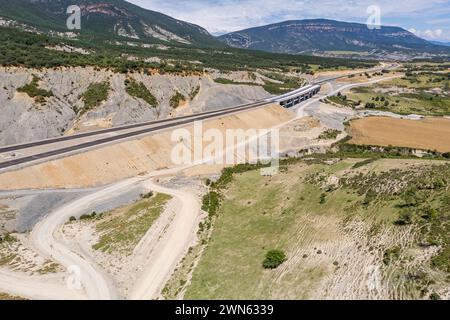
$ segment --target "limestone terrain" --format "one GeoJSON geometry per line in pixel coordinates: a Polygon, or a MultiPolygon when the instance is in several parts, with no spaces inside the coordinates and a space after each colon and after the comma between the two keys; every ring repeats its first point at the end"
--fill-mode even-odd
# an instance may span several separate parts
{"type": "MultiPolygon", "coordinates": [[[[122,74],[107,70],[101,70],[89,67],[85,68],[31,69],[1,67],[0,72],[0,111],[2,115],[0,119],[0,145],[7,145],[71,134],[82,131],[166,118],[178,115],[224,108],[266,98],[270,95],[261,86],[245,85],[221,84],[214,82],[214,78],[223,77],[219,72],[207,73],[199,75],[168,75],[135,73],[131,74],[122,74]],[[106,100],[84,112],[79,112],[85,108],[83,95],[91,85],[98,83],[106,83],[109,87],[106,100]],[[133,79],[144,85],[157,101],[156,105],[150,105],[142,99],[126,94],[125,79],[133,79]],[[52,93],[44,101],[31,97],[25,92],[21,92],[17,90],[32,82],[33,78],[38,79],[38,88],[52,93]],[[171,105],[171,98],[179,92],[183,97],[177,105],[171,105]]],[[[249,76],[236,72],[225,76],[238,82],[249,76]]],[[[261,82],[259,77],[253,83],[261,82]]]]}

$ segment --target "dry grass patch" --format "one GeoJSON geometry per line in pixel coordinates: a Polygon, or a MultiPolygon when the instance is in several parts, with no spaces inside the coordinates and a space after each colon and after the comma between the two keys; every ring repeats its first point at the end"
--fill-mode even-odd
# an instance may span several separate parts
{"type": "Polygon", "coordinates": [[[107,253],[123,253],[129,255],[163,211],[166,204],[172,198],[168,195],[162,194],[157,194],[149,198],[145,198],[130,205],[115,210],[108,214],[104,214],[96,224],[95,229],[99,236],[99,240],[92,248],[107,253]]]}

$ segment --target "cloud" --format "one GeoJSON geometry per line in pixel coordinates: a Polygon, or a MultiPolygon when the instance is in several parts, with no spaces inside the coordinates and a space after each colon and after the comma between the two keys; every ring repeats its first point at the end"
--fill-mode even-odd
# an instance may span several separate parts
{"type": "Polygon", "coordinates": [[[444,30],[440,29],[430,30],[432,29],[424,30],[417,30],[414,28],[409,29],[409,31],[413,33],[419,37],[429,40],[442,41],[449,41],[450,37],[448,33],[444,32],[444,30]]]}
{"type": "Polygon", "coordinates": [[[293,19],[318,18],[326,18],[347,21],[366,22],[368,17],[367,8],[372,5],[380,6],[383,24],[402,24],[406,27],[417,28],[431,20],[447,18],[450,11],[450,0],[413,0],[403,1],[381,0],[192,0],[188,1],[172,0],[127,0],[136,4],[149,9],[162,12],[179,19],[195,23],[204,27],[209,31],[216,34],[240,30],[251,27],[293,19]]]}

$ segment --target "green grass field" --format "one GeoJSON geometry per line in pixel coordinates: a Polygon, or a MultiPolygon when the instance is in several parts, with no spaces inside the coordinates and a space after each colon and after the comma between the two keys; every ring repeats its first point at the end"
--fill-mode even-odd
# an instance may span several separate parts
{"type": "MultiPolygon", "coordinates": [[[[391,191],[380,192],[379,188],[409,177],[415,187],[418,182],[406,172],[397,170],[384,175],[382,170],[391,170],[399,160],[375,160],[353,159],[338,162],[332,165],[299,163],[289,166],[284,173],[273,177],[264,177],[256,170],[236,175],[224,195],[224,199],[213,222],[212,234],[185,294],[185,299],[275,299],[279,298],[294,299],[321,298],[325,297],[324,284],[339,270],[339,266],[352,263],[352,259],[345,260],[342,249],[332,249],[349,239],[344,227],[360,220],[368,231],[362,239],[348,244],[355,257],[360,250],[371,251],[378,256],[381,268],[387,268],[382,261],[385,251],[394,247],[396,232],[402,232],[404,226],[396,225],[402,213],[403,190],[395,196],[391,191]],[[275,270],[264,269],[262,263],[267,252],[274,249],[286,252],[287,260],[275,270]],[[392,230],[393,239],[380,247],[370,248],[372,237],[383,243],[377,232],[384,229],[392,230]],[[339,182],[336,186],[328,180],[335,175],[339,182]]],[[[441,242],[447,249],[450,245],[445,238],[448,212],[433,222],[414,214],[417,225],[435,226],[441,242]]],[[[442,205],[441,201],[446,194],[445,187],[431,192],[437,208],[442,205]]],[[[415,285],[422,290],[434,290],[432,285],[425,285],[429,275],[424,275],[415,285]]],[[[433,169],[429,177],[443,177],[449,169],[433,169]]],[[[413,288],[408,295],[415,298],[426,295],[413,288]]],[[[445,250],[435,258],[441,264],[446,255],[445,250]]],[[[432,272],[441,274],[440,282],[445,265],[432,272]]],[[[409,243],[410,248],[416,247],[418,243],[409,243]]],[[[400,288],[411,284],[400,283],[400,288]]],[[[405,245],[401,254],[408,249],[405,245]]],[[[431,268],[428,260],[426,268],[431,268]]]]}

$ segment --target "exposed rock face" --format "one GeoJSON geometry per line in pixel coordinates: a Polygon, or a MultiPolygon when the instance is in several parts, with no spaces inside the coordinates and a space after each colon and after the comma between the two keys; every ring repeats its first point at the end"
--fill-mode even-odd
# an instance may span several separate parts
{"type": "Polygon", "coordinates": [[[198,76],[177,76],[169,75],[121,74],[110,71],[91,68],[67,68],[38,70],[18,68],[0,68],[0,145],[6,145],[70,134],[79,131],[165,118],[190,113],[224,108],[266,98],[270,95],[259,86],[223,85],[215,83],[210,75],[198,76]],[[92,83],[99,83],[105,81],[109,83],[110,88],[107,100],[82,115],[79,111],[85,106],[81,97],[92,83]],[[152,106],[143,100],[126,94],[125,81],[127,77],[132,77],[145,85],[158,101],[157,106],[152,106]],[[51,91],[54,95],[46,99],[44,103],[37,102],[26,94],[16,90],[32,81],[33,74],[39,78],[39,88],[51,91]],[[170,100],[177,91],[187,99],[178,109],[170,108],[170,100]],[[191,96],[199,88],[198,94],[194,97],[191,96]]]}
{"type": "Polygon", "coordinates": [[[54,34],[56,32],[67,32],[66,21],[68,16],[66,11],[68,7],[75,4],[79,6],[81,11],[81,33],[94,33],[115,41],[118,36],[131,39],[138,39],[152,43],[160,42],[208,47],[223,47],[223,44],[203,28],[199,26],[173,18],[161,13],[145,9],[123,0],[39,0],[0,0],[0,25],[5,25],[29,29],[39,32],[54,34]]]}
{"type": "Polygon", "coordinates": [[[442,46],[436,46],[399,27],[389,27],[383,26],[379,29],[369,29],[366,24],[350,23],[321,19],[288,21],[270,25],[248,29],[227,34],[219,37],[220,40],[233,47],[263,50],[272,52],[297,54],[302,53],[311,53],[331,51],[361,51],[384,50],[390,52],[398,51],[415,52],[444,52],[450,54],[449,50],[442,46]]]}

